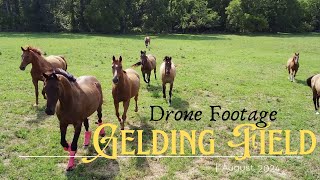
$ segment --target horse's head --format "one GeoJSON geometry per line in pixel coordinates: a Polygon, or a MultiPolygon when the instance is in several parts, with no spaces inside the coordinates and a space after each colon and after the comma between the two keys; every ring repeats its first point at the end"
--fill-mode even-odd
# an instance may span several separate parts
{"type": "Polygon", "coordinates": [[[27,65],[31,63],[32,57],[31,50],[30,52],[30,47],[27,47],[25,50],[22,46],[21,48],[22,52],[23,52],[21,56],[21,59],[20,70],[24,71],[25,70],[27,65]]]}
{"type": "Polygon", "coordinates": [[[146,51],[141,51],[140,59],[142,67],[143,66],[146,64],[147,60],[146,51]]]}
{"type": "Polygon", "coordinates": [[[49,115],[54,115],[55,113],[55,108],[58,100],[59,94],[59,80],[58,76],[54,73],[47,74],[43,73],[43,75],[45,78],[45,92],[47,96],[47,106],[45,110],[46,114],[49,115]]]}
{"type": "Polygon", "coordinates": [[[165,63],[165,73],[166,75],[170,75],[171,66],[172,62],[171,63],[172,57],[165,56],[164,60],[163,60],[165,63]]]}
{"type": "Polygon", "coordinates": [[[113,60],[112,67],[113,78],[112,80],[114,84],[117,84],[119,82],[120,78],[122,78],[123,71],[122,66],[122,57],[120,56],[118,61],[115,57],[116,56],[113,56],[113,60]]]}
{"type": "Polygon", "coordinates": [[[297,62],[298,64],[299,58],[299,53],[295,53],[294,57],[293,58],[296,64],[297,62]]]}

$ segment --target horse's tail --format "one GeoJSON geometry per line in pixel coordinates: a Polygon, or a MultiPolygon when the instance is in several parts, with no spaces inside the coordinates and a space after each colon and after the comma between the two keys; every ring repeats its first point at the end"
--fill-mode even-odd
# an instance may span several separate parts
{"type": "Polygon", "coordinates": [[[309,77],[306,81],[308,86],[311,87],[311,81],[314,76],[309,77]]]}
{"type": "Polygon", "coordinates": [[[142,63],[140,62],[142,61],[138,62],[132,65],[131,67],[136,67],[141,65],[142,63]]]}
{"type": "Polygon", "coordinates": [[[66,69],[64,70],[67,70],[67,66],[68,66],[67,62],[64,56],[63,55],[59,55],[59,57],[61,57],[64,61],[66,65],[66,69]]]}

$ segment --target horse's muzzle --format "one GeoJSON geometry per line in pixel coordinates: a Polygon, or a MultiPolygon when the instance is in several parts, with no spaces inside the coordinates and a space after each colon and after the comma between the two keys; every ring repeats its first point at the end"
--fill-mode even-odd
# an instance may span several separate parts
{"type": "Polygon", "coordinates": [[[119,82],[119,78],[115,77],[114,77],[112,81],[113,81],[114,84],[117,84],[119,82]]]}
{"type": "Polygon", "coordinates": [[[20,65],[20,70],[24,71],[26,68],[27,67],[21,67],[20,65]]]}
{"type": "Polygon", "coordinates": [[[45,113],[48,115],[54,115],[55,112],[52,110],[48,108],[46,108],[45,113]]]}

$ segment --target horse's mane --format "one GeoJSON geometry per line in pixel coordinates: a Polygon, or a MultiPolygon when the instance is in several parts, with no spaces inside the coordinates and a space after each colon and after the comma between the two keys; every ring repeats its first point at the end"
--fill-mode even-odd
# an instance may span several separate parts
{"type": "Polygon", "coordinates": [[[314,76],[309,77],[306,81],[308,86],[311,87],[311,81],[314,76]]]}
{"type": "Polygon", "coordinates": [[[76,78],[71,74],[67,72],[60,68],[55,68],[53,72],[56,74],[62,75],[62,76],[66,77],[69,81],[74,82],[76,82],[76,78]]]}
{"type": "Polygon", "coordinates": [[[31,50],[39,55],[43,55],[44,53],[38,48],[30,46],[28,46],[27,49],[29,52],[31,50]]]}

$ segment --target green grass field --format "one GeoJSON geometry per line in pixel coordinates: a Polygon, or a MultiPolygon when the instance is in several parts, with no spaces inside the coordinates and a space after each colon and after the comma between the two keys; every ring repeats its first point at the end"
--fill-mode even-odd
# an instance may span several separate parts
{"type": "MultiPolygon", "coordinates": [[[[277,119],[269,129],[284,129],[292,130],[292,149],[297,149],[299,145],[298,131],[302,129],[312,130],[317,136],[318,144],[320,139],[320,116],[315,115],[310,87],[306,86],[305,80],[310,76],[320,72],[320,34],[306,34],[296,35],[282,34],[280,35],[253,35],[249,36],[229,35],[168,35],[152,36],[150,53],[157,57],[158,69],[165,55],[173,56],[173,61],[177,66],[177,77],[174,85],[172,107],[168,107],[167,103],[162,97],[161,79],[155,80],[152,74],[150,88],[141,80],[139,112],[135,114],[133,100],[130,104],[126,128],[147,130],[144,136],[145,146],[150,146],[151,138],[150,133],[152,129],[166,130],[196,130],[213,129],[215,133],[215,155],[242,155],[242,150],[227,147],[227,141],[233,139],[232,131],[238,124],[247,122],[218,121],[210,122],[210,105],[221,105],[223,110],[252,110],[278,111],[277,119]],[[203,110],[204,116],[200,122],[175,121],[172,117],[168,121],[150,122],[150,105],[160,105],[166,110],[203,110]],[[285,65],[288,59],[295,52],[300,52],[300,68],[295,83],[289,82],[285,65]]],[[[56,116],[47,117],[44,112],[45,100],[41,98],[39,108],[33,107],[35,100],[29,65],[25,71],[20,71],[21,51],[20,46],[31,45],[39,47],[48,54],[64,54],[68,62],[68,71],[76,76],[87,75],[94,75],[101,81],[104,95],[103,121],[119,125],[114,110],[111,92],[112,82],[111,64],[113,55],[122,55],[124,67],[129,67],[139,59],[140,50],[145,50],[143,36],[131,35],[122,36],[67,34],[28,34],[0,33],[0,103],[0,179],[168,179],[210,179],[214,178],[233,179],[320,179],[320,150],[318,146],[313,154],[300,158],[253,158],[239,162],[232,158],[118,158],[117,160],[99,159],[90,164],[83,164],[77,158],[77,168],[71,172],[65,172],[68,158],[19,158],[20,155],[68,155],[60,145],[60,133],[56,116]],[[256,171],[241,172],[216,170],[216,165],[238,166],[252,165],[256,171]],[[278,167],[268,172],[259,172],[259,165],[278,167]]],[[[78,143],[79,149],[77,155],[94,155],[93,146],[86,150],[82,147],[84,127],[78,143]]],[[[95,113],[90,119],[90,129],[93,130],[97,127],[94,123],[97,119],[95,113]]],[[[284,140],[276,143],[277,150],[284,149],[284,140]]],[[[69,143],[73,134],[73,127],[69,126],[68,137],[69,143]]],[[[136,142],[129,144],[129,149],[136,146],[136,142]]],[[[186,145],[188,153],[191,148],[186,145]]],[[[251,155],[259,155],[254,151],[251,155]]],[[[140,68],[135,69],[141,74],[140,68]]]]}

